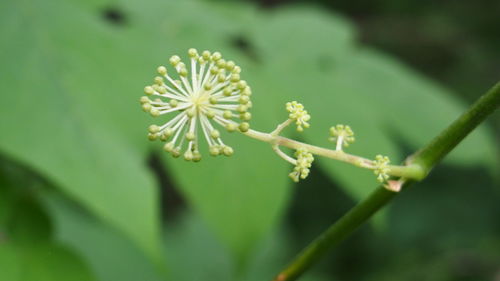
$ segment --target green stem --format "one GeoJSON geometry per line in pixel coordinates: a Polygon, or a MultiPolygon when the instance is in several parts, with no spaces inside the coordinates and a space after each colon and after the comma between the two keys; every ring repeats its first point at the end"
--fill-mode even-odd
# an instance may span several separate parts
{"type": "MultiPolygon", "coordinates": [[[[356,166],[369,169],[375,169],[374,161],[369,159],[347,153],[343,151],[329,149],[301,142],[277,135],[274,134],[274,132],[270,134],[261,132],[254,130],[249,130],[243,134],[255,139],[269,143],[272,145],[284,146],[293,149],[305,148],[310,153],[352,164],[356,166]]],[[[420,180],[426,175],[418,164],[411,164],[409,165],[400,166],[394,165],[389,165],[390,171],[387,173],[392,176],[416,180],[420,180]]]]}
{"type": "MultiPolygon", "coordinates": [[[[331,247],[335,246],[367,220],[375,213],[389,202],[399,193],[389,191],[383,187],[378,187],[370,196],[362,201],[331,226],[300,253],[275,279],[275,281],[290,281],[295,280],[322,257],[331,247]]],[[[475,128],[500,106],[500,81],[476,102],[454,122],[426,146],[410,157],[408,162],[411,166],[415,164],[424,169],[425,174],[462,140],[475,128]]],[[[405,182],[404,187],[408,186],[411,182],[405,182]]]]}
{"type": "Polygon", "coordinates": [[[306,270],[320,259],[331,247],[335,246],[360,226],[365,221],[394,197],[397,193],[390,191],[383,187],[378,187],[371,195],[353,208],[311,243],[296,257],[292,263],[275,278],[275,281],[284,281],[295,280],[306,270]]]}

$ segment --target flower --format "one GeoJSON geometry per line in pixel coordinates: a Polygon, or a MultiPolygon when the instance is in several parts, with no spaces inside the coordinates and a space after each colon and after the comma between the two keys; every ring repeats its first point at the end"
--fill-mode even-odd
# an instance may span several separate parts
{"type": "Polygon", "coordinates": [[[153,85],[145,87],[144,91],[147,95],[140,98],[143,110],[155,117],[167,114],[175,114],[169,121],[161,125],[150,125],[148,136],[150,140],[158,139],[166,142],[164,149],[175,157],[179,157],[184,149],[184,158],[189,161],[200,161],[199,142],[200,135],[204,137],[208,145],[210,154],[214,156],[222,154],[228,156],[233,155],[233,149],[221,141],[220,133],[213,125],[218,124],[230,132],[238,130],[242,132],[248,132],[251,115],[248,111],[252,105],[250,100],[251,90],[246,81],[240,78],[241,68],[232,61],[225,61],[219,52],[203,51],[200,56],[196,49],[189,49],[188,53],[190,60],[190,72],[179,56],[174,55],[169,60],[179,77],[178,81],[169,75],[165,66],[159,66],[157,70],[160,75],[155,78],[153,85]]]}
{"type": "Polygon", "coordinates": [[[383,182],[389,179],[389,177],[388,173],[390,170],[389,165],[390,161],[388,157],[387,156],[377,155],[374,162],[374,174],[377,175],[377,180],[382,183],[383,182]]]}
{"type": "Polygon", "coordinates": [[[306,121],[309,121],[311,117],[310,116],[306,110],[304,110],[304,106],[296,101],[294,101],[286,103],[286,108],[289,113],[289,119],[295,121],[295,122],[297,126],[297,131],[302,132],[304,128],[309,128],[310,124],[306,121]]]}
{"type": "Polygon", "coordinates": [[[308,175],[310,171],[309,167],[310,168],[314,159],[313,155],[310,153],[304,148],[299,148],[294,154],[297,158],[294,169],[293,170],[289,175],[289,176],[294,182],[298,182],[300,177],[300,179],[305,179],[308,175]]]}
{"type": "Polygon", "coordinates": [[[330,127],[330,136],[332,136],[328,139],[333,142],[336,142],[336,150],[342,150],[342,146],[347,147],[349,146],[349,144],[354,142],[355,140],[354,133],[350,127],[351,126],[347,126],[339,124],[334,127],[330,127]]]}

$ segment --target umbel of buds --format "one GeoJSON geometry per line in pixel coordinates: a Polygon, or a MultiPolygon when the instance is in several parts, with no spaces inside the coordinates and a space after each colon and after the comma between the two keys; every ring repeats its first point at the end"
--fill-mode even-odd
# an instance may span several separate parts
{"type": "Polygon", "coordinates": [[[342,147],[347,147],[352,143],[355,141],[354,133],[350,127],[351,126],[347,126],[340,124],[330,128],[330,136],[332,136],[328,139],[333,142],[336,142],[336,149],[337,151],[342,150],[342,147]]]}
{"type": "Polygon", "coordinates": [[[301,179],[305,179],[309,174],[312,163],[314,160],[314,158],[312,154],[308,152],[305,148],[299,148],[294,154],[296,158],[296,162],[295,166],[293,170],[289,175],[289,176],[294,182],[298,182],[300,178],[301,179]]]}
{"type": "Polygon", "coordinates": [[[165,142],[164,149],[175,157],[179,157],[182,153],[185,160],[197,162],[201,160],[201,154],[199,148],[199,138],[205,138],[209,152],[213,156],[222,155],[231,156],[234,150],[222,141],[220,132],[215,127],[220,126],[230,132],[238,130],[242,132],[248,131],[250,126],[248,122],[251,118],[249,110],[252,106],[250,99],[251,90],[246,81],[240,78],[241,68],[232,61],[226,61],[219,52],[204,51],[200,54],[194,49],[189,49],[188,53],[190,60],[189,66],[182,62],[180,56],[172,56],[169,61],[174,70],[174,75],[170,74],[165,66],[159,66],[157,70],[159,76],[155,77],[153,85],[146,86],[144,90],[145,94],[140,100],[143,110],[155,117],[170,115],[169,120],[161,125],[150,125],[148,137],[151,140],[160,140],[165,142]]]}
{"type": "Polygon", "coordinates": [[[309,128],[310,124],[306,121],[310,121],[310,116],[306,110],[304,110],[304,106],[296,101],[293,101],[286,104],[286,108],[289,113],[289,119],[293,121],[294,121],[297,126],[297,131],[299,132],[303,132],[304,128],[309,128]]]}
{"type": "Polygon", "coordinates": [[[389,178],[388,172],[390,171],[389,165],[390,161],[388,157],[387,156],[377,155],[374,162],[375,167],[373,171],[376,176],[377,176],[377,180],[382,183],[383,182],[387,181],[389,178]]]}

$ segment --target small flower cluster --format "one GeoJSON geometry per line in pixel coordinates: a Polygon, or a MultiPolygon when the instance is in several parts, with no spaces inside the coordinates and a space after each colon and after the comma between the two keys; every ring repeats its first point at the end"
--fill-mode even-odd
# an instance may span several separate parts
{"type": "Polygon", "coordinates": [[[233,149],[222,142],[219,131],[213,127],[215,122],[230,132],[238,130],[242,132],[248,131],[251,114],[247,111],[253,106],[250,100],[251,90],[246,81],[240,78],[241,68],[232,61],[225,61],[219,52],[203,51],[200,56],[196,49],[189,49],[188,54],[190,58],[190,74],[187,66],[181,60],[179,56],[172,56],[169,60],[181,80],[175,80],[168,74],[166,66],[160,66],[157,70],[160,75],[155,78],[153,85],[145,87],[144,91],[147,95],[140,98],[143,110],[155,117],[166,114],[173,113],[178,114],[162,125],[150,125],[148,137],[151,141],[157,139],[167,142],[163,148],[175,157],[180,157],[183,145],[187,141],[184,152],[184,158],[189,161],[201,161],[198,141],[201,135],[205,138],[212,156],[221,155],[229,156],[233,154],[233,149]]]}
{"type": "Polygon", "coordinates": [[[352,143],[355,141],[354,133],[350,127],[351,126],[346,126],[340,124],[330,128],[330,136],[332,136],[328,139],[333,142],[336,142],[336,150],[342,150],[342,146],[347,147],[352,143]]]}
{"type": "Polygon", "coordinates": [[[375,175],[377,176],[377,180],[382,183],[389,179],[389,177],[388,173],[390,170],[389,165],[390,161],[388,157],[387,156],[377,155],[374,162],[374,167],[375,165],[374,171],[373,169],[375,175]]]}
{"type": "Polygon", "coordinates": [[[309,167],[310,168],[314,159],[313,155],[303,148],[299,148],[295,153],[296,160],[296,164],[293,170],[289,175],[289,176],[294,182],[298,182],[300,178],[301,179],[305,179],[308,175],[310,171],[309,167]]]}
{"type": "Polygon", "coordinates": [[[304,128],[309,128],[310,124],[306,121],[309,121],[311,117],[310,116],[306,110],[304,110],[304,106],[296,101],[291,101],[293,102],[288,102],[286,105],[286,109],[289,113],[289,119],[294,120],[297,126],[297,131],[302,132],[304,128]]]}

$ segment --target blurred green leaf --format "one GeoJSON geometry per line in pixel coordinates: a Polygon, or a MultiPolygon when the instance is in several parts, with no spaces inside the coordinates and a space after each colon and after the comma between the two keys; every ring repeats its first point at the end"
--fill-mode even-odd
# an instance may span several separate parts
{"type": "Polygon", "coordinates": [[[235,147],[235,154],[228,159],[224,157],[212,158],[207,157],[199,163],[195,164],[177,160],[169,161],[168,166],[187,198],[195,207],[214,230],[239,257],[243,258],[248,254],[255,242],[263,236],[273,224],[277,222],[286,203],[291,186],[287,177],[287,169],[283,162],[275,156],[267,146],[240,136],[236,136],[233,138],[225,137],[225,142],[235,147]]]}
{"type": "MultiPolygon", "coordinates": [[[[1,73],[0,84],[4,85],[4,98],[0,106],[0,118],[9,121],[0,123],[0,130],[7,132],[0,139],[0,150],[14,158],[28,164],[47,177],[67,193],[105,221],[113,225],[133,239],[149,256],[159,260],[159,233],[156,194],[151,177],[143,165],[137,150],[131,147],[117,127],[114,131],[110,125],[118,123],[113,119],[124,115],[122,111],[116,110],[117,98],[129,90],[130,84],[125,77],[112,81],[126,63],[129,54],[123,51],[121,37],[90,15],[63,1],[26,1],[4,2],[0,3],[0,33],[5,42],[0,47],[1,73]]],[[[133,126],[127,132],[135,130],[133,121],[120,127],[133,126]]],[[[138,119],[129,114],[123,121],[138,119]]],[[[128,109],[128,105],[120,108],[128,109]]]]}
{"type": "MultiPolygon", "coordinates": [[[[289,74],[293,75],[300,70],[304,76],[314,75],[322,67],[329,67],[333,60],[342,56],[345,52],[354,47],[353,42],[355,35],[355,31],[349,22],[339,15],[313,8],[309,6],[292,6],[266,12],[255,16],[253,25],[249,35],[249,39],[258,52],[259,57],[263,58],[263,63],[270,64],[279,63],[282,67],[281,72],[277,72],[272,77],[280,80],[289,74]]],[[[295,93],[286,93],[287,97],[295,93]]]]}
{"type": "Polygon", "coordinates": [[[21,247],[14,244],[0,245],[0,272],[1,270],[0,280],[5,281],[86,281],[95,280],[83,261],[69,249],[63,246],[51,243],[46,242],[26,247],[21,247]]]}
{"type": "MultiPolygon", "coordinates": [[[[231,258],[230,253],[209,230],[205,223],[197,216],[186,212],[174,224],[168,225],[165,234],[165,241],[169,263],[172,267],[172,278],[179,281],[202,280],[235,280],[248,281],[271,280],[275,275],[287,262],[291,254],[289,250],[291,246],[285,231],[274,228],[262,239],[255,245],[246,264],[239,264],[231,258]]],[[[318,278],[314,272],[303,280],[328,280],[318,278]]]]}
{"type": "MultiPolygon", "coordinates": [[[[12,131],[16,129],[34,135],[40,135],[37,146],[30,146],[26,136],[26,143],[13,141],[18,135],[0,142],[2,149],[41,170],[78,200],[137,239],[148,252],[155,254],[156,226],[152,226],[155,219],[155,194],[150,188],[151,183],[136,153],[128,144],[137,144],[140,150],[148,144],[144,135],[148,124],[143,122],[146,118],[135,103],[142,87],[151,78],[146,78],[149,73],[153,76],[155,65],[164,63],[170,55],[185,50],[193,44],[208,48],[219,46],[223,36],[227,43],[216,49],[231,54],[237,53],[229,46],[237,26],[198,1],[151,1],[150,5],[132,6],[138,3],[125,1],[124,11],[131,11],[127,17],[135,24],[122,32],[100,25],[91,17],[64,3],[47,12],[55,15],[38,27],[38,32],[53,40],[43,39],[19,48],[14,44],[9,45],[10,49],[30,54],[34,59],[21,61],[5,80],[18,81],[27,76],[35,78],[33,82],[15,90],[22,93],[14,96],[6,104],[22,104],[30,97],[31,101],[21,112],[1,111],[7,115],[18,115],[20,120],[29,116],[28,112],[40,112],[41,118],[29,123],[25,121],[12,128],[13,124],[6,124],[0,128],[12,131]],[[115,101],[117,95],[125,98],[135,91],[135,95],[124,103],[115,101]],[[29,94],[36,89],[43,94],[31,98],[29,94]],[[58,146],[46,147],[54,139],[58,139],[58,146]],[[132,52],[141,54],[140,59],[130,58],[132,52]],[[49,54],[51,63],[35,61],[44,59],[49,54]],[[73,22],[75,26],[67,27],[65,22],[73,22]],[[115,200],[116,193],[121,195],[121,200],[115,200]],[[34,130],[27,130],[24,126],[33,126],[34,130]],[[147,47],[141,41],[151,42],[147,47]],[[34,73],[43,73],[43,79],[34,73]]],[[[286,177],[286,165],[273,156],[267,146],[248,140],[239,141],[246,152],[237,151],[237,156],[225,163],[214,173],[210,167],[185,167],[177,161],[172,163],[173,175],[190,200],[217,231],[237,253],[243,255],[277,218],[286,201],[288,190],[288,181],[286,177]],[[206,178],[214,178],[210,182],[216,187],[206,189],[206,178]],[[276,167],[282,170],[283,177],[274,177],[276,167]],[[254,156],[253,146],[260,150],[261,159],[254,156]],[[219,200],[229,200],[231,204],[221,205],[219,200]],[[268,173],[261,175],[262,168],[268,173]],[[199,175],[193,180],[193,174],[199,175]]],[[[6,17],[5,21],[13,20],[14,27],[21,18],[29,18],[33,24],[37,22],[36,14],[32,17],[6,17]]],[[[247,60],[234,56],[235,60],[244,64],[247,60]]],[[[21,13],[23,8],[12,4],[21,13]]],[[[267,114],[261,113],[261,121],[267,114]]]]}
{"type": "Polygon", "coordinates": [[[284,268],[294,254],[292,250],[293,246],[289,233],[289,230],[282,227],[274,227],[256,246],[251,259],[250,259],[245,273],[242,277],[242,280],[249,281],[268,280],[272,280],[280,270],[284,268]]]}
{"type": "Polygon", "coordinates": [[[236,272],[235,264],[228,248],[223,245],[208,228],[205,222],[202,221],[199,216],[189,213],[184,213],[176,219],[174,223],[167,224],[164,237],[167,259],[172,269],[170,279],[178,281],[205,280],[213,280],[224,281],[235,280],[234,276],[236,272]]]}
{"type": "Polygon", "coordinates": [[[0,239],[2,239],[2,235],[5,233],[7,224],[10,218],[14,208],[14,204],[13,195],[8,183],[7,183],[4,178],[0,173],[0,239]]]}
{"type": "Polygon", "coordinates": [[[11,201],[16,205],[11,212],[10,218],[8,218],[7,229],[7,239],[11,242],[22,244],[36,244],[49,239],[52,233],[52,226],[49,217],[39,204],[39,203],[32,198],[27,197],[27,195],[21,195],[11,201]]]}
{"type": "Polygon", "coordinates": [[[121,233],[91,216],[84,210],[74,204],[70,201],[54,192],[47,191],[42,194],[42,198],[50,213],[54,221],[54,231],[57,239],[65,244],[70,246],[81,254],[95,273],[99,280],[103,281],[112,280],[134,281],[141,280],[155,281],[164,280],[158,273],[156,265],[149,260],[140,249],[121,233]]]}
{"type": "MultiPolygon", "coordinates": [[[[291,245],[286,232],[278,227],[274,228],[254,246],[246,263],[242,265],[231,259],[230,251],[219,242],[199,216],[186,212],[173,223],[166,226],[165,237],[166,252],[169,263],[172,267],[171,278],[179,281],[204,280],[235,280],[248,281],[271,280],[282,267],[289,261],[291,245]]],[[[304,277],[304,280],[332,280],[330,279],[320,278],[313,272],[304,277]]]]}
{"type": "Polygon", "coordinates": [[[20,245],[29,247],[40,243],[44,243],[50,240],[52,236],[52,224],[49,216],[36,197],[34,192],[37,188],[39,183],[34,175],[27,171],[21,168],[13,162],[9,161],[0,155],[0,245],[3,243],[20,245]]]}
{"type": "MultiPolygon", "coordinates": [[[[247,263],[240,264],[232,257],[231,252],[210,230],[206,224],[199,216],[189,213],[184,213],[166,225],[164,239],[164,247],[170,269],[168,273],[169,280],[236,280],[254,281],[270,279],[285,263],[289,256],[289,243],[284,232],[273,231],[260,240],[252,250],[247,263]]],[[[54,219],[54,227],[56,236],[59,240],[77,250],[87,261],[100,280],[163,280],[155,272],[154,268],[142,254],[121,235],[88,215],[69,201],[54,192],[44,192],[42,197],[54,219]]],[[[312,280],[324,280],[322,279],[308,279],[312,280]]]]}
{"type": "Polygon", "coordinates": [[[39,189],[38,182],[34,180],[35,176],[11,163],[0,157],[0,203],[2,207],[0,211],[0,281],[56,281],[60,280],[77,281],[86,281],[94,280],[93,276],[86,264],[73,250],[52,240],[52,223],[50,217],[37,198],[36,193],[39,189]]]}
{"type": "MultiPolygon", "coordinates": [[[[393,134],[397,137],[402,137],[407,144],[416,149],[426,144],[460,115],[468,106],[458,99],[454,94],[412,70],[392,57],[370,49],[362,49],[343,61],[332,74],[334,78],[332,83],[338,83],[342,82],[377,110],[380,119],[378,127],[387,135],[393,134]]],[[[485,126],[481,126],[455,148],[445,160],[449,163],[462,166],[481,165],[493,167],[499,160],[495,157],[496,149],[492,133],[485,126]]],[[[476,93],[477,98],[483,93],[476,93]]]]}
{"type": "Polygon", "coordinates": [[[2,241],[0,245],[0,269],[2,273],[0,277],[0,281],[10,281],[21,280],[22,272],[22,267],[21,258],[19,252],[13,245],[7,245],[2,241]]]}
{"type": "MultiPolygon", "coordinates": [[[[401,141],[415,150],[424,145],[445,128],[465,109],[450,93],[439,87],[386,56],[371,50],[360,50],[347,55],[344,60],[340,60],[331,73],[327,74],[330,78],[324,85],[330,85],[332,90],[339,93],[340,102],[333,106],[332,115],[342,114],[341,121],[329,124],[343,123],[351,125],[356,133],[357,141],[346,150],[371,158],[378,154],[388,155],[394,164],[403,160],[403,155],[398,151],[401,141]]],[[[482,164],[486,167],[495,165],[495,149],[490,132],[481,128],[476,131],[453,151],[447,161],[451,163],[463,165],[475,165],[482,164]]],[[[349,167],[352,172],[338,169],[335,164],[329,163],[334,175],[346,185],[356,184],[356,195],[365,196],[376,184],[370,172],[362,171],[349,167]]],[[[333,105],[336,99],[326,94],[322,102],[329,100],[333,105]]],[[[329,125],[324,124],[323,128],[329,125]]]]}

